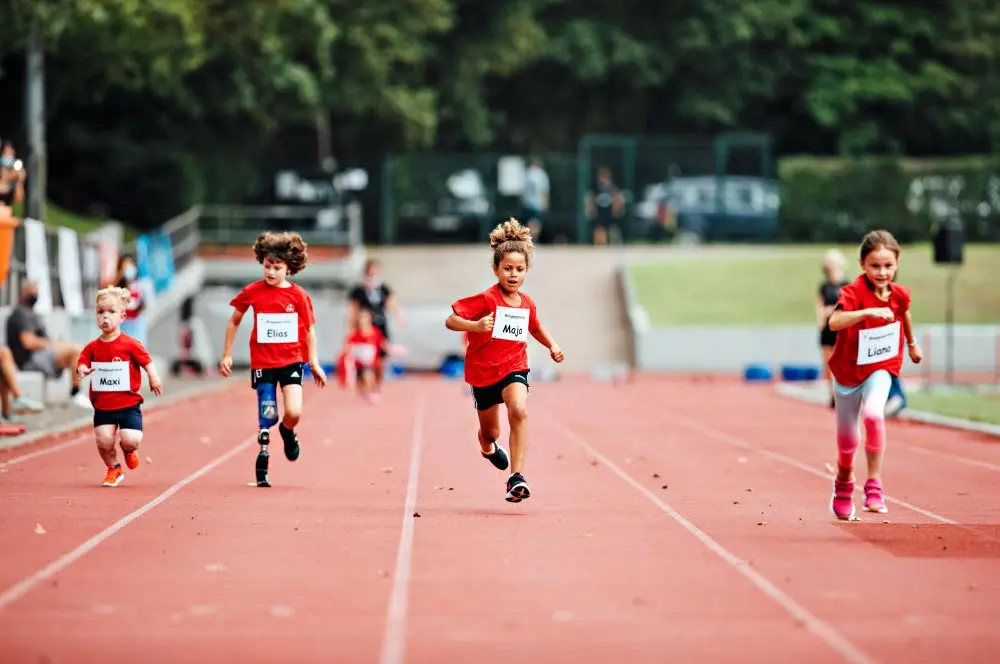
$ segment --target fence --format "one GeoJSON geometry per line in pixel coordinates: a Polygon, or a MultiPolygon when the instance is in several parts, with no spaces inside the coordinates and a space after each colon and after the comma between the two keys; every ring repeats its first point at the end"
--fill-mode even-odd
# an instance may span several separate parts
{"type": "MultiPolygon", "coordinates": [[[[930,239],[935,222],[947,217],[961,217],[969,242],[1000,242],[1000,155],[918,159],[890,156],[852,158],[774,157],[768,136],[732,132],[715,137],[592,135],[583,136],[574,154],[539,154],[550,180],[551,199],[542,234],[542,241],[589,242],[589,226],[584,201],[598,167],[608,167],[627,204],[620,230],[628,242],[666,239],[690,223],[706,223],[722,230],[718,239],[741,240],[740,229],[755,228],[757,239],[774,242],[853,242],[872,226],[887,228],[906,244],[930,239]]],[[[392,155],[385,160],[382,172],[380,234],[381,243],[481,241],[489,227],[509,215],[520,215],[519,189],[502,186],[509,156],[498,154],[422,154],[392,155]]]]}
{"type": "MultiPolygon", "coordinates": [[[[61,278],[73,278],[60,268],[66,267],[65,261],[72,259],[72,250],[67,247],[60,247],[60,232],[66,234],[68,229],[58,229],[45,226],[44,231],[48,290],[53,308],[65,308],[61,278]],[[70,254],[60,257],[60,252],[64,249],[69,250],[70,254]]],[[[100,248],[97,242],[71,231],[72,237],[64,235],[69,240],[75,244],[75,259],[78,263],[82,301],[85,308],[90,307],[96,293],[100,286],[100,248]]],[[[21,223],[15,228],[11,257],[7,279],[0,292],[0,307],[16,306],[19,302],[22,285],[29,279],[27,230],[25,224],[21,223]]],[[[41,290],[44,286],[39,284],[41,290]]]]}
{"type": "MultiPolygon", "coordinates": [[[[550,205],[544,219],[543,237],[584,243],[590,239],[585,203],[599,168],[606,167],[626,200],[628,222],[622,229],[627,238],[643,236],[649,224],[655,221],[657,206],[669,181],[678,177],[738,175],[773,178],[775,169],[768,137],[754,134],[726,134],[716,137],[587,135],[580,141],[576,154],[550,153],[538,155],[550,182],[550,205]]],[[[520,184],[523,174],[509,172],[511,156],[494,153],[461,154],[415,153],[389,156],[383,163],[380,232],[382,243],[482,241],[489,228],[509,215],[521,215],[520,184]]],[[[523,164],[514,166],[515,171],[523,169],[523,164]]]]}

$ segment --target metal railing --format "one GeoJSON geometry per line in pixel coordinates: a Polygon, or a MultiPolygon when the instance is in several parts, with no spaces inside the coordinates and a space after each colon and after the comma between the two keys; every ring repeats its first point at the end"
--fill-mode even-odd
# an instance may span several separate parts
{"type": "Polygon", "coordinates": [[[210,205],[200,206],[196,212],[198,237],[204,244],[238,245],[252,244],[263,230],[296,232],[309,244],[333,246],[358,246],[364,241],[360,203],[353,202],[344,205],[322,206],[298,206],[282,205],[260,206],[210,205]]]}

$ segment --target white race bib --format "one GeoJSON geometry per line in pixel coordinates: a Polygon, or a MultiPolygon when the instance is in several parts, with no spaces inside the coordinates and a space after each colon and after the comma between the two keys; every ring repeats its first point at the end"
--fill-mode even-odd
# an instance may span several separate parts
{"type": "Polygon", "coordinates": [[[900,350],[900,336],[901,324],[899,320],[888,325],[874,328],[859,330],[858,354],[857,365],[866,365],[876,363],[896,357],[900,350]]]}
{"type": "Polygon", "coordinates": [[[92,371],[91,376],[91,389],[96,392],[127,392],[131,391],[130,378],[130,362],[115,361],[111,362],[91,362],[92,371]]]}
{"type": "Polygon", "coordinates": [[[283,343],[298,343],[298,313],[259,313],[256,318],[257,342],[262,344],[283,343]]]}
{"type": "Polygon", "coordinates": [[[366,365],[372,364],[375,360],[376,350],[375,346],[371,344],[364,344],[356,343],[351,345],[350,354],[359,362],[366,365]]]}
{"type": "Polygon", "coordinates": [[[530,310],[526,308],[516,308],[497,306],[492,333],[492,338],[523,342],[528,342],[528,327],[530,310]]]}

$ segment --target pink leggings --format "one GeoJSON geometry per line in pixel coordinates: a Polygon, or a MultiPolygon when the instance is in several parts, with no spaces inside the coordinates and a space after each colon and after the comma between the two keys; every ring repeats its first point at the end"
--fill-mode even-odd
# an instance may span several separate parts
{"type": "Polygon", "coordinates": [[[855,454],[860,442],[860,425],[863,424],[866,435],[866,450],[870,452],[878,452],[884,449],[886,439],[884,413],[892,381],[891,376],[887,371],[878,370],[860,385],[853,387],[845,387],[833,380],[836,415],[836,430],[838,449],[838,463],[841,468],[853,468],[855,454]]]}

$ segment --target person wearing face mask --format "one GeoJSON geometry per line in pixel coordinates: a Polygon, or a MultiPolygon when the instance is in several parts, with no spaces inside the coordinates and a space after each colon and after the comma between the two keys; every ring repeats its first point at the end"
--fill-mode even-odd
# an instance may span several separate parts
{"type": "Polygon", "coordinates": [[[130,255],[124,254],[119,258],[115,282],[116,287],[127,289],[130,293],[131,300],[125,313],[126,317],[121,326],[122,332],[136,339],[143,344],[147,344],[145,318],[142,314],[146,304],[138,277],[138,270],[136,260],[130,255]]]}
{"type": "Polygon", "coordinates": [[[67,368],[71,369],[71,402],[76,405],[90,409],[91,405],[87,395],[80,392],[81,377],[73,370],[81,350],[80,346],[72,342],[49,339],[41,317],[33,310],[38,298],[38,287],[36,283],[28,281],[22,285],[20,303],[9,315],[6,325],[6,334],[7,342],[19,370],[41,372],[47,379],[58,379],[67,368]]]}
{"type": "MultiPolygon", "coordinates": [[[[388,329],[387,312],[392,314],[401,325],[405,324],[394,295],[389,286],[382,281],[379,274],[379,262],[375,259],[369,259],[365,264],[362,283],[352,288],[349,294],[347,330],[354,330],[357,326],[358,312],[364,309],[371,313],[373,326],[380,331],[387,342],[390,338],[388,329]]],[[[376,391],[381,388],[384,375],[384,361],[376,363],[375,372],[376,391]]],[[[386,351],[383,347],[378,353],[381,360],[387,355],[386,351]]]]}

